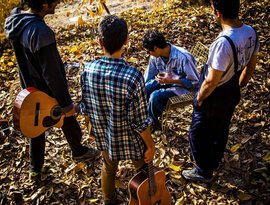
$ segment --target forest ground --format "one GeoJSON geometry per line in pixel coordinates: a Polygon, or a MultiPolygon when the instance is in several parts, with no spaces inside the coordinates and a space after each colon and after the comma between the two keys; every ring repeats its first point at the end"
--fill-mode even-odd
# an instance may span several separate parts
{"type": "MultiPolygon", "coordinates": [[[[253,25],[257,31],[260,38],[260,51],[258,55],[258,65],[251,81],[242,92],[242,99],[235,112],[231,125],[229,138],[221,169],[215,175],[215,180],[210,184],[198,184],[185,181],[180,174],[183,169],[191,168],[193,164],[188,143],[188,131],[191,120],[192,107],[188,106],[171,113],[168,123],[169,131],[165,134],[158,132],[153,133],[157,151],[154,164],[164,169],[166,173],[166,184],[172,195],[173,204],[229,204],[262,205],[270,204],[270,134],[269,122],[270,100],[270,78],[269,73],[270,55],[269,16],[270,6],[268,0],[264,0],[250,4],[244,3],[241,8],[241,18],[245,23],[253,25]]],[[[37,184],[28,181],[29,149],[28,140],[13,128],[12,119],[13,101],[19,90],[15,56],[8,44],[1,53],[0,60],[0,78],[1,84],[0,119],[6,119],[11,129],[3,131],[4,124],[1,124],[0,141],[0,204],[103,204],[100,186],[100,172],[102,159],[92,162],[77,162],[72,160],[69,147],[60,130],[55,128],[51,129],[51,134],[47,136],[45,164],[49,169],[48,174],[43,176],[44,180],[37,184]]],[[[142,7],[131,9],[132,1],[119,1],[118,8],[115,0],[106,2],[110,10],[126,19],[130,30],[129,42],[124,58],[131,64],[138,67],[143,73],[147,65],[149,57],[141,46],[141,39],[145,30],[149,28],[156,28],[162,31],[171,43],[190,49],[198,40],[208,47],[220,31],[213,18],[210,8],[206,7],[190,6],[182,1],[169,1],[172,3],[159,6],[152,3],[142,1],[142,7]],[[130,2],[125,7],[123,2],[130,2]]],[[[78,0],[72,3],[60,4],[54,16],[47,17],[46,22],[55,30],[59,50],[66,67],[67,75],[71,94],[74,101],[80,101],[80,84],[79,79],[82,66],[86,61],[99,58],[103,53],[97,43],[97,34],[96,30],[100,17],[90,18],[84,5],[79,5],[78,0]],[[78,25],[78,22],[70,22],[70,18],[83,15],[84,22],[78,25]]],[[[131,164],[127,162],[121,162],[119,168],[121,172],[117,178],[117,188],[119,196],[125,205],[128,201],[127,182],[134,174],[131,164]]],[[[83,143],[88,145],[95,146],[94,138],[89,135],[82,116],[77,116],[83,132],[83,143]]]]}

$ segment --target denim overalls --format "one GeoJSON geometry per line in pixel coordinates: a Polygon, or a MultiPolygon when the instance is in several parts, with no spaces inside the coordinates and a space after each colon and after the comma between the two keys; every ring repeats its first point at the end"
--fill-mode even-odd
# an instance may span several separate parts
{"type": "Polygon", "coordinates": [[[236,50],[232,40],[228,36],[224,36],[230,43],[233,51],[234,57],[235,73],[229,81],[215,88],[215,90],[205,99],[200,107],[197,106],[197,95],[204,80],[208,67],[209,66],[205,65],[200,76],[197,94],[195,95],[193,103],[193,109],[192,122],[190,127],[189,138],[190,145],[193,157],[196,163],[199,174],[205,177],[212,177],[213,170],[218,167],[223,155],[227,141],[229,132],[229,126],[234,110],[240,99],[240,95],[239,78],[242,71],[238,71],[238,64],[236,50]]]}

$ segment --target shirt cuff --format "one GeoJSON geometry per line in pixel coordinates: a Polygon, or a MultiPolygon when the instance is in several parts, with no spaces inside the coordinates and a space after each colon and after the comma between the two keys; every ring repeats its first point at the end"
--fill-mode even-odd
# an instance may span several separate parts
{"type": "Polygon", "coordinates": [[[138,125],[137,126],[133,124],[134,130],[139,133],[141,133],[146,130],[149,126],[151,126],[153,122],[151,118],[149,116],[142,124],[138,125]]]}
{"type": "Polygon", "coordinates": [[[179,79],[184,87],[188,89],[191,89],[193,86],[192,82],[189,82],[191,81],[185,78],[181,78],[179,79]]]}

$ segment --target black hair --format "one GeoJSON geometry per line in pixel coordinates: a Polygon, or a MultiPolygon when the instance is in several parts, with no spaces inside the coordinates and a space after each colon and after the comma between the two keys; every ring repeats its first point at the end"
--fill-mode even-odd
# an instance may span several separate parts
{"type": "Polygon", "coordinates": [[[22,9],[23,8],[30,8],[37,12],[38,12],[42,11],[43,7],[43,4],[48,3],[48,5],[52,4],[54,2],[58,0],[21,0],[22,9]]]}
{"type": "Polygon", "coordinates": [[[167,42],[166,42],[165,38],[162,33],[157,30],[149,30],[144,34],[143,39],[143,47],[151,51],[153,51],[155,46],[162,49],[166,47],[167,46],[167,42]]]}
{"type": "Polygon", "coordinates": [[[126,21],[122,18],[119,17],[115,15],[107,15],[109,16],[105,16],[99,24],[98,27],[99,36],[106,51],[112,54],[119,50],[124,44],[127,39],[128,35],[128,29],[126,21]]]}
{"type": "Polygon", "coordinates": [[[215,9],[222,13],[224,19],[234,19],[238,18],[240,6],[240,0],[211,0],[211,2],[215,9]]]}

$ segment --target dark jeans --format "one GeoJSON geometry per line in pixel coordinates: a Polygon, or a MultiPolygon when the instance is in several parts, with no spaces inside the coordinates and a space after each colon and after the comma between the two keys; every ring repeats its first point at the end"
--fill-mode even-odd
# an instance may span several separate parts
{"type": "MultiPolygon", "coordinates": [[[[64,123],[62,127],[62,129],[67,140],[71,148],[73,157],[74,156],[78,156],[82,155],[87,152],[88,148],[82,145],[81,143],[82,135],[80,127],[77,121],[74,116],[71,117],[65,117],[64,119],[64,123]]],[[[45,133],[44,133],[39,136],[35,138],[30,139],[30,167],[31,171],[40,172],[41,169],[44,163],[45,143],[45,133]]]]}
{"type": "Polygon", "coordinates": [[[148,111],[149,115],[153,120],[153,121],[156,126],[159,122],[158,119],[162,114],[165,109],[167,103],[170,97],[176,96],[176,94],[172,91],[164,89],[170,87],[170,85],[162,85],[158,83],[158,82],[154,80],[150,80],[150,81],[146,83],[147,98],[149,103],[148,106],[148,111]]]}
{"type": "Polygon", "coordinates": [[[190,127],[189,138],[190,145],[193,157],[198,168],[200,174],[206,177],[211,177],[214,169],[218,166],[223,156],[228,138],[230,122],[236,105],[225,103],[215,101],[211,101],[206,103],[202,108],[198,108],[195,106],[193,106],[194,111],[192,117],[192,122],[190,127]]]}
{"type": "MultiPolygon", "coordinates": [[[[193,106],[193,111],[192,120],[189,133],[189,140],[192,154],[200,174],[206,177],[211,177],[214,169],[218,166],[223,156],[228,138],[230,122],[233,115],[234,110],[236,106],[240,100],[240,91],[238,83],[241,72],[234,75],[229,81],[222,85],[216,88],[202,103],[201,107],[197,107],[197,96],[194,97],[193,106]]],[[[199,83],[199,89],[202,84],[204,75],[201,75],[199,83]]]]}

